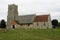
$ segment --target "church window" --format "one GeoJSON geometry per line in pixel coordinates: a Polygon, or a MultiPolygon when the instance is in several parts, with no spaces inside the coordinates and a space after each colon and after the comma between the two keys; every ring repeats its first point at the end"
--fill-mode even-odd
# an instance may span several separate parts
{"type": "Polygon", "coordinates": [[[46,25],[44,21],[44,27],[46,25]]]}
{"type": "Polygon", "coordinates": [[[38,27],[38,23],[37,21],[37,25],[38,27]]]}

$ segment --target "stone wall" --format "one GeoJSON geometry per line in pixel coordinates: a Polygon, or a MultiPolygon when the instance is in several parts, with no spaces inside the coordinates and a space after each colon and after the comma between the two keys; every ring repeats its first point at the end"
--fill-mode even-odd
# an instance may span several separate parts
{"type": "Polygon", "coordinates": [[[11,28],[9,27],[11,27],[11,22],[12,20],[16,20],[16,19],[18,16],[18,9],[17,5],[13,4],[9,5],[8,6],[8,11],[7,22],[7,27],[11,28]]]}

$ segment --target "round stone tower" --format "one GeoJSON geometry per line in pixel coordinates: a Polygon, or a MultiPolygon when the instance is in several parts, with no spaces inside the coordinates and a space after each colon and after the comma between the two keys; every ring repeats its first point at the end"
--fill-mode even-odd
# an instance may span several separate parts
{"type": "Polygon", "coordinates": [[[8,11],[7,22],[7,27],[9,27],[9,28],[13,25],[11,23],[12,21],[17,19],[18,15],[18,9],[17,5],[13,4],[9,5],[8,6],[8,11]]]}

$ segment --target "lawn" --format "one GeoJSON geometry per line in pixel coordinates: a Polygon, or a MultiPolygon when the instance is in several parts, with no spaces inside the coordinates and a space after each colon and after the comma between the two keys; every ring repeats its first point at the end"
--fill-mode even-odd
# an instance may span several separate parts
{"type": "Polygon", "coordinates": [[[60,40],[60,29],[52,29],[54,30],[50,29],[21,29],[9,30],[6,32],[4,32],[1,28],[0,30],[0,40],[60,40]]]}

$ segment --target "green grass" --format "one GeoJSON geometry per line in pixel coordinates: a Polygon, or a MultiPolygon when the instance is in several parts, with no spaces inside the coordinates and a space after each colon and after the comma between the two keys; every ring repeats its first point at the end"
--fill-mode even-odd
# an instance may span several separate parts
{"type": "Polygon", "coordinates": [[[4,31],[0,29],[0,40],[60,40],[60,29],[53,29],[53,31],[50,29],[21,29],[9,30],[5,33],[4,31]]]}

